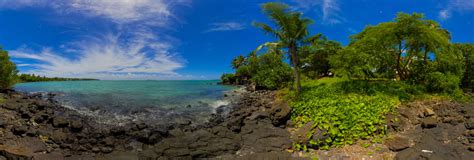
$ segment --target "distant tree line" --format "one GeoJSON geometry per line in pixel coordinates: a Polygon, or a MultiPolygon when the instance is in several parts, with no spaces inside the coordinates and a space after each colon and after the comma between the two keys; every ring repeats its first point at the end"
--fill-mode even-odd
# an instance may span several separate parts
{"type": "Polygon", "coordinates": [[[232,67],[236,72],[223,74],[221,79],[224,84],[252,85],[267,89],[276,89],[289,86],[299,93],[301,89],[300,79],[315,79],[326,76],[346,77],[357,80],[393,80],[415,85],[423,86],[428,92],[453,92],[462,88],[466,91],[472,91],[474,87],[474,44],[451,44],[451,36],[448,30],[444,29],[435,21],[424,19],[423,14],[415,13],[411,14],[399,13],[394,20],[367,27],[361,32],[351,36],[350,44],[343,46],[338,42],[329,40],[320,34],[310,35],[307,28],[313,22],[310,18],[302,17],[301,13],[290,9],[287,5],[282,3],[271,2],[262,5],[262,10],[275,24],[253,23],[256,27],[260,28],[266,33],[276,38],[276,41],[263,44],[246,56],[239,55],[232,62],[232,67]],[[291,70],[294,74],[288,74],[291,70]]]}
{"type": "Polygon", "coordinates": [[[30,82],[51,81],[70,81],[97,80],[95,79],[71,78],[61,78],[57,77],[51,78],[48,77],[31,74],[18,74],[18,71],[15,64],[11,61],[7,51],[3,50],[0,46],[0,91],[5,91],[11,89],[16,83],[21,82],[30,82]]]}
{"type": "Polygon", "coordinates": [[[49,77],[41,76],[33,74],[21,74],[17,77],[19,77],[20,82],[35,82],[52,81],[80,81],[93,80],[97,80],[97,79],[79,78],[69,78],[53,77],[49,77]]]}

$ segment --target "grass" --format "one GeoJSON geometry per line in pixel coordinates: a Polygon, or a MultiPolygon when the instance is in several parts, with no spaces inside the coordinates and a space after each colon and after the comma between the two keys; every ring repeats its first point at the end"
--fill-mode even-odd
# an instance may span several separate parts
{"type": "Polygon", "coordinates": [[[0,104],[1,104],[5,103],[5,99],[2,97],[0,97],[0,104]]]}

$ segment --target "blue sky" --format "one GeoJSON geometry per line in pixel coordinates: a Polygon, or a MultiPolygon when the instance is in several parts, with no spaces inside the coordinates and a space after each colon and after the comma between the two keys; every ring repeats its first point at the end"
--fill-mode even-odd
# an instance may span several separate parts
{"type": "MultiPolygon", "coordinates": [[[[0,0],[0,44],[8,51],[22,73],[34,73],[49,76],[98,78],[103,79],[216,79],[224,72],[231,72],[230,62],[234,56],[248,53],[262,43],[274,40],[250,24],[254,21],[268,22],[259,5],[269,1],[259,0],[0,0]]],[[[350,35],[360,32],[365,26],[392,20],[398,12],[415,12],[424,13],[427,18],[435,20],[452,33],[452,42],[474,43],[474,0],[285,0],[293,9],[303,12],[305,16],[312,18],[316,23],[309,28],[312,34],[322,33],[330,39],[347,44],[350,35]]]]}

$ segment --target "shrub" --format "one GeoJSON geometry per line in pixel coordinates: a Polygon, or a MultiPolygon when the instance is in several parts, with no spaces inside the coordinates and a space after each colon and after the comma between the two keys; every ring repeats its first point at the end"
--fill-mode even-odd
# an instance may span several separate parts
{"type": "Polygon", "coordinates": [[[446,74],[439,72],[432,72],[434,73],[429,73],[427,76],[427,88],[429,92],[446,93],[453,93],[457,90],[459,89],[460,80],[457,76],[450,74],[446,74]]]}
{"type": "Polygon", "coordinates": [[[236,78],[234,74],[224,74],[221,76],[221,80],[222,84],[235,84],[236,82],[236,78]]]}
{"type": "MultiPolygon", "coordinates": [[[[385,115],[393,111],[399,103],[398,97],[393,95],[387,94],[378,91],[378,87],[372,89],[378,94],[368,95],[361,92],[368,92],[364,89],[358,91],[352,90],[346,90],[341,83],[349,83],[344,80],[331,79],[328,83],[324,78],[322,81],[311,81],[303,83],[303,91],[299,98],[293,99],[290,104],[293,108],[292,113],[292,120],[300,125],[313,121],[315,125],[319,130],[323,131],[323,135],[328,135],[323,139],[312,139],[309,143],[313,146],[323,149],[327,149],[332,146],[340,146],[346,144],[352,144],[359,139],[364,139],[384,134],[386,133],[385,120],[385,115]]],[[[356,87],[355,86],[362,83],[355,82],[350,85],[354,88],[366,88],[366,86],[356,87]]]]}
{"type": "Polygon", "coordinates": [[[249,67],[253,68],[254,72],[251,79],[256,84],[258,88],[267,89],[271,89],[271,90],[280,88],[286,86],[286,84],[292,80],[292,72],[291,67],[282,60],[283,56],[276,53],[267,53],[261,55],[257,57],[255,61],[251,61],[249,67]]]}
{"type": "Polygon", "coordinates": [[[0,48],[0,90],[10,89],[17,81],[17,74],[18,72],[14,63],[10,61],[7,51],[3,51],[1,47],[0,48]]]}

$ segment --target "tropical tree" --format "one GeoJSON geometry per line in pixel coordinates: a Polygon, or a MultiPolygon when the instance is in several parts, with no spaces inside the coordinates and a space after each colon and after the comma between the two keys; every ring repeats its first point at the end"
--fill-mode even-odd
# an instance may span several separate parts
{"type": "Polygon", "coordinates": [[[307,46],[303,46],[299,55],[301,60],[301,69],[302,73],[310,78],[317,78],[323,76],[329,76],[330,71],[331,67],[329,63],[329,57],[337,54],[338,51],[342,49],[340,42],[328,40],[326,37],[321,36],[321,38],[313,41],[307,46]]]}
{"type": "Polygon", "coordinates": [[[232,62],[232,67],[233,69],[237,69],[241,67],[243,64],[244,66],[245,58],[245,57],[241,55],[239,55],[239,56],[233,59],[232,62]]]}
{"type": "Polygon", "coordinates": [[[461,83],[462,87],[466,89],[470,89],[472,93],[473,90],[474,92],[474,44],[455,44],[455,46],[462,54],[464,58],[465,65],[464,74],[461,83]]]}
{"type": "Polygon", "coordinates": [[[11,62],[7,51],[4,51],[0,46],[0,91],[6,90],[11,88],[17,81],[17,76],[18,70],[17,72],[16,65],[12,62],[11,62]]]}
{"type": "MultiPolygon", "coordinates": [[[[350,64],[353,68],[358,68],[357,73],[350,72],[350,74],[364,75],[368,77],[380,75],[386,78],[394,78],[402,80],[407,80],[417,76],[413,72],[420,73],[421,70],[425,70],[424,73],[418,75],[426,75],[428,64],[433,57],[438,57],[450,44],[450,36],[448,32],[440,27],[440,25],[431,20],[425,20],[423,14],[413,13],[414,14],[399,13],[393,21],[381,23],[375,26],[367,26],[361,33],[351,36],[351,44],[340,54],[353,54],[351,55],[339,55],[339,60],[353,57],[358,59],[353,61],[354,65],[350,64]]],[[[335,64],[345,65],[343,63],[333,62],[335,64]]]]}
{"type": "Polygon", "coordinates": [[[314,22],[308,18],[302,17],[302,13],[298,12],[290,11],[289,6],[283,3],[274,2],[270,2],[262,5],[262,9],[265,14],[269,17],[271,21],[275,24],[276,28],[272,28],[271,26],[264,23],[258,22],[254,22],[254,26],[262,29],[266,33],[274,36],[278,39],[277,43],[283,48],[286,48],[289,56],[291,65],[293,66],[293,70],[295,79],[297,93],[301,92],[300,71],[299,65],[300,66],[298,54],[299,49],[303,44],[307,43],[309,34],[308,30],[308,26],[314,22]]]}

